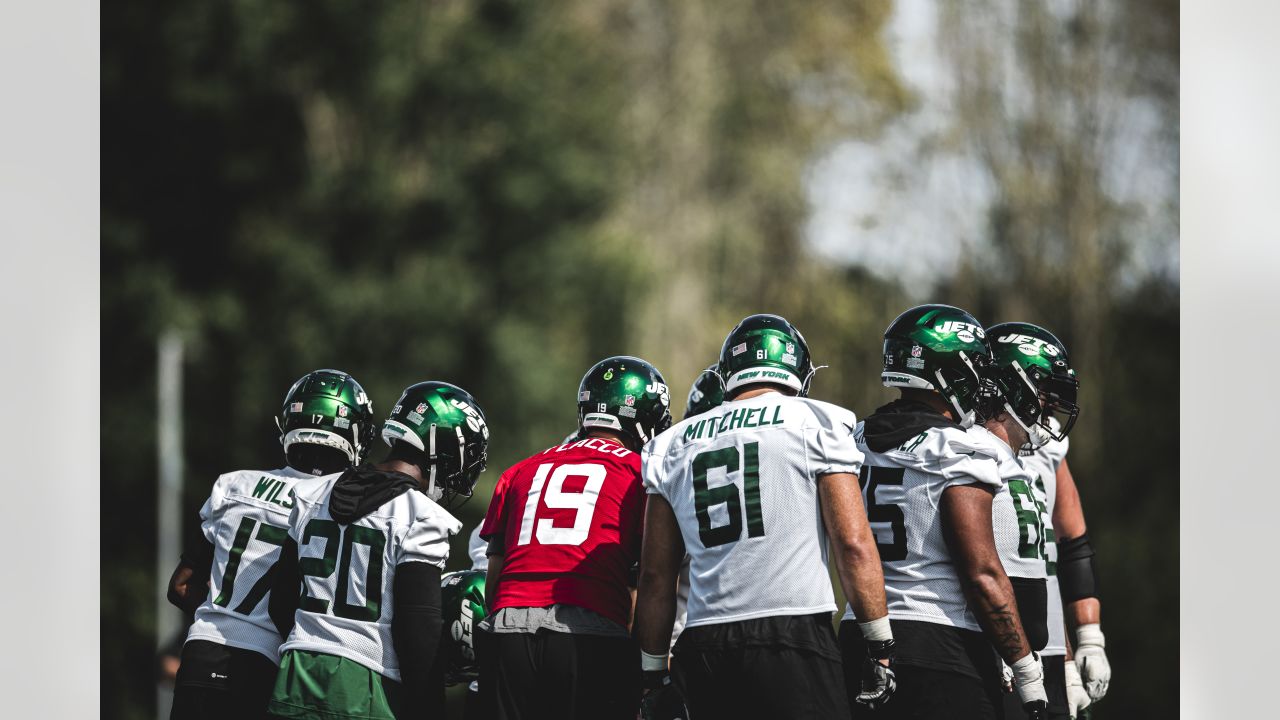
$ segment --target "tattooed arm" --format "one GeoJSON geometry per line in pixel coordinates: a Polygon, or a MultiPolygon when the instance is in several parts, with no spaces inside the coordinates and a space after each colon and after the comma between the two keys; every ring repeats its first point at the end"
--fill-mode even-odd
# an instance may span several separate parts
{"type": "Polygon", "coordinates": [[[969,605],[997,652],[1005,662],[1011,665],[1031,652],[1017,611],[1012,587],[1000,561],[995,546],[992,522],[993,491],[978,485],[961,485],[947,488],[943,493],[940,507],[942,530],[969,605]]]}

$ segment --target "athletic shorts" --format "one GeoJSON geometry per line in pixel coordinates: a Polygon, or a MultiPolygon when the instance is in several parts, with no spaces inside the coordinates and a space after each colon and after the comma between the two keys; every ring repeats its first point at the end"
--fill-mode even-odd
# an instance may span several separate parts
{"type": "Polygon", "coordinates": [[[763,720],[849,718],[849,706],[844,692],[840,653],[828,613],[803,616],[784,616],[685,628],[673,650],[672,677],[684,699],[691,718],[731,718],[735,720],[763,720]]]}
{"type": "Polygon", "coordinates": [[[229,718],[266,718],[267,704],[276,678],[277,667],[269,658],[258,652],[203,640],[191,640],[184,645],[181,654],[181,663],[176,680],[170,720],[225,720],[229,718]]]}
{"type": "Polygon", "coordinates": [[[866,646],[860,630],[854,622],[841,623],[839,638],[844,660],[845,682],[854,718],[871,718],[878,720],[998,720],[1004,716],[1001,680],[995,653],[979,634],[935,624],[891,621],[896,640],[900,634],[915,655],[928,658],[930,654],[925,646],[929,638],[940,646],[937,658],[950,657],[954,667],[946,667],[941,663],[931,666],[914,663],[911,655],[895,658],[893,667],[897,682],[897,691],[885,705],[873,712],[853,702],[860,686],[860,666],[866,655],[866,646]]]}
{"type": "Polygon", "coordinates": [[[272,717],[314,720],[394,720],[400,716],[400,684],[348,658],[301,650],[289,650],[283,654],[279,673],[268,707],[272,717]]]}
{"type": "Polygon", "coordinates": [[[478,710],[500,720],[540,720],[547,717],[562,720],[634,720],[638,711],[641,686],[639,648],[631,638],[563,633],[543,629],[533,633],[493,633],[481,630],[475,635],[482,651],[477,653],[481,664],[478,710]]]}

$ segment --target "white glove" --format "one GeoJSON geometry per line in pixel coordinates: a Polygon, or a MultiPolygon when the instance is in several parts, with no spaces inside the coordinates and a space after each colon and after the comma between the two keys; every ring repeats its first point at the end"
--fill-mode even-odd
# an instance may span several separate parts
{"type": "Polygon", "coordinates": [[[1094,623],[1078,626],[1076,633],[1076,643],[1074,651],[1075,663],[1078,667],[1084,686],[1092,702],[1097,702],[1103,698],[1107,692],[1111,676],[1111,669],[1105,651],[1105,639],[1099,624],[1094,623]]]}
{"type": "Polygon", "coordinates": [[[1091,700],[1083,685],[1079,671],[1074,662],[1069,661],[1064,664],[1066,694],[1068,702],[1070,717],[1074,720],[1078,717],[1079,713],[1091,704],[1091,700]]]}
{"type": "Polygon", "coordinates": [[[1025,706],[1029,703],[1037,702],[1047,704],[1047,694],[1044,687],[1044,675],[1042,662],[1038,654],[1033,651],[1012,664],[1011,668],[1014,674],[1015,689],[1018,694],[1020,703],[1025,706]]]}
{"type": "Polygon", "coordinates": [[[1001,661],[1002,671],[1002,688],[1005,693],[1012,693],[1014,690],[1014,673],[1007,663],[1001,661]]]}

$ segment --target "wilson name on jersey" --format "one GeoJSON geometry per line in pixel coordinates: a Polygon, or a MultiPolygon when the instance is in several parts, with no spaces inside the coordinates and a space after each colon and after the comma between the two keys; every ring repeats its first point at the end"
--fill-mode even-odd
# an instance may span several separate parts
{"type": "Polygon", "coordinates": [[[827,563],[827,539],[817,492],[817,476],[836,473],[856,474],[864,461],[852,435],[857,420],[851,411],[823,402],[771,392],[743,400],[729,401],[705,413],[682,421],[650,442],[642,451],[646,492],[660,495],[673,507],[689,560],[690,587],[685,628],[764,617],[809,614],[836,610],[827,563]]]}
{"type": "Polygon", "coordinates": [[[616,442],[600,438],[589,438],[552,447],[512,466],[500,477],[480,532],[482,538],[499,538],[504,551],[503,570],[496,595],[491,601],[491,612],[506,607],[544,607],[562,603],[588,609],[626,627],[631,612],[629,585],[632,569],[639,557],[644,505],[639,456],[616,442]]]}
{"type": "Polygon", "coordinates": [[[281,638],[268,613],[269,595],[282,548],[287,538],[288,516],[294,505],[295,485],[318,480],[313,476],[287,467],[268,471],[237,471],[220,476],[200,512],[202,533],[214,548],[211,575],[211,594],[196,611],[187,639],[208,641],[259,652],[278,664],[281,638]]]}
{"type": "Polygon", "coordinates": [[[1057,555],[1056,538],[1052,517],[1056,505],[1057,471],[1067,454],[1069,447],[1069,437],[1060,441],[1052,440],[1040,448],[1023,450],[1019,455],[1023,465],[1034,475],[1034,489],[1043,507],[1042,517],[1045,531],[1045,551],[1048,606],[1047,610],[1048,642],[1041,655],[1066,655],[1066,640],[1064,610],[1056,571],[1057,555]]]}
{"type": "MultiPolygon", "coordinates": [[[[996,492],[1003,487],[998,464],[1000,441],[983,428],[930,427],[897,447],[878,453],[866,446],[861,424],[856,433],[866,459],[860,478],[865,505],[882,562],[889,615],[894,619],[922,621],[982,632],[976,618],[969,609],[942,530],[940,509],[943,492],[954,486],[977,484],[996,492]]],[[[843,620],[855,619],[848,605],[843,620]]]]}
{"type": "Polygon", "coordinates": [[[448,536],[461,530],[461,523],[417,489],[409,489],[348,525],[335,521],[329,507],[333,485],[342,475],[326,476],[320,484],[307,484],[305,492],[297,492],[289,521],[289,534],[299,546],[298,572],[302,577],[302,591],[292,633],[280,650],[298,649],[344,657],[397,682],[401,676],[391,636],[391,626],[394,604],[393,583],[396,566],[410,562],[425,562],[443,569],[449,554],[448,536]]]}

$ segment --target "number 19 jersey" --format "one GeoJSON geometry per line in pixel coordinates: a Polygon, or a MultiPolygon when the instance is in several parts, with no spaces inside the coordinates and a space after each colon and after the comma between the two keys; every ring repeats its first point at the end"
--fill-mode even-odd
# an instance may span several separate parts
{"type": "Polygon", "coordinates": [[[509,468],[499,479],[480,533],[483,538],[498,538],[504,550],[502,574],[490,612],[506,607],[545,607],[562,603],[590,610],[626,627],[631,612],[631,570],[639,558],[644,508],[639,456],[616,442],[600,438],[589,438],[547,449],[509,468]]]}
{"type": "Polygon", "coordinates": [[[729,401],[714,409],[682,421],[650,442],[642,452],[646,492],[662,496],[673,508],[689,559],[690,587],[685,628],[767,617],[816,614],[836,610],[827,563],[827,539],[818,496],[817,479],[821,474],[857,473],[864,459],[852,436],[857,420],[852,412],[829,403],[775,393],[768,393],[743,400],[729,401]]]}
{"type": "Polygon", "coordinates": [[[294,488],[299,482],[315,481],[314,476],[287,467],[268,471],[237,471],[220,476],[200,512],[202,533],[214,548],[211,575],[212,589],[209,596],[196,611],[187,639],[208,641],[258,652],[278,664],[281,638],[268,613],[269,594],[274,576],[274,569],[287,538],[288,516],[294,504],[294,488]]]}
{"type": "MultiPolygon", "coordinates": [[[[864,502],[882,561],[889,616],[893,619],[921,621],[982,632],[976,618],[969,608],[942,530],[940,509],[943,492],[954,485],[980,484],[998,493],[1003,486],[998,464],[1000,440],[983,428],[931,427],[893,448],[876,453],[866,446],[862,426],[857,431],[867,458],[861,477],[864,502]]],[[[851,610],[846,607],[845,620],[855,619],[851,610]]]]}

